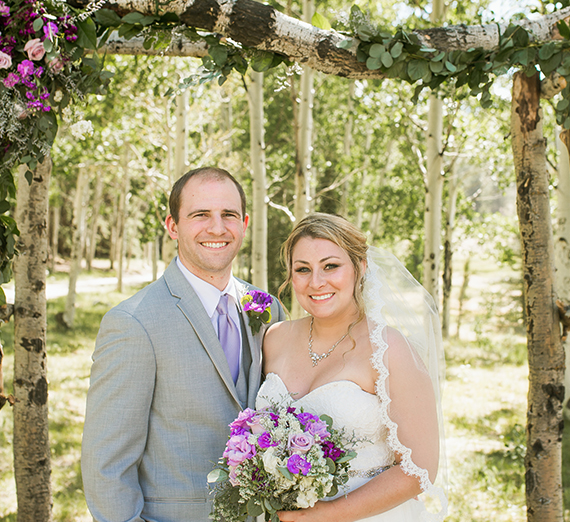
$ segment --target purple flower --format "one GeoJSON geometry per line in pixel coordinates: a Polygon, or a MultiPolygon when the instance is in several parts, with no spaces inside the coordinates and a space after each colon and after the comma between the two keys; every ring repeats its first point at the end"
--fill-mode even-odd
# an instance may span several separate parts
{"type": "Polygon", "coordinates": [[[23,60],[17,67],[18,71],[21,75],[22,77],[26,77],[33,74],[34,70],[34,65],[32,61],[30,60],[23,60]]]}
{"type": "Polygon", "coordinates": [[[227,460],[228,466],[237,466],[246,460],[250,459],[256,455],[256,451],[255,446],[250,444],[248,441],[248,435],[244,434],[245,435],[235,435],[231,436],[226,445],[223,455],[227,460]]]}
{"type": "Polygon", "coordinates": [[[59,30],[58,26],[53,22],[50,21],[43,27],[43,31],[46,39],[53,41],[53,37],[57,34],[58,34],[59,30]]]}
{"type": "Polygon", "coordinates": [[[271,436],[268,432],[264,432],[259,437],[257,442],[260,448],[265,449],[271,447],[278,446],[279,442],[273,442],[271,436]]]}
{"type": "Polygon", "coordinates": [[[5,87],[10,88],[14,87],[15,85],[19,83],[20,79],[19,75],[15,73],[9,73],[7,77],[3,80],[3,83],[5,87]]]}
{"type": "Polygon", "coordinates": [[[244,304],[244,309],[247,313],[247,311],[252,311],[262,313],[272,304],[273,298],[268,294],[261,291],[253,290],[247,293],[253,298],[244,304]]]}
{"type": "Polygon", "coordinates": [[[3,0],[0,0],[0,16],[9,16],[10,12],[10,9],[8,5],[7,6],[3,0]]]}
{"type": "Polygon", "coordinates": [[[310,470],[312,466],[310,463],[298,454],[294,454],[287,460],[287,468],[291,474],[296,474],[301,473],[306,476],[310,470]]]}
{"type": "Polygon", "coordinates": [[[328,431],[328,425],[318,417],[309,413],[304,412],[297,415],[298,419],[305,428],[305,431],[309,433],[314,436],[318,436],[321,440],[326,438],[330,436],[330,433],[328,431]]]}
{"type": "Polygon", "coordinates": [[[305,433],[300,434],[289,434],[287,447],[291,453],[297,453],[304,454],[308,452],[315,442],[314,438],[311,434],[305,433]]]}
{"type": "Polygon", "coordinates": [[[250,408],[246,408],[246,409],[240,412],[237,417],[229,426],[231,429],[231,435],[238,434],[250,433],[250,427],[248,423],[256,416],[256,411],[250,408]]]}
{"type": "Polygon", "coordinates": [[[279,415],[273,412],[270,412],[269,415],[271,419],[274,423],[274,426],[277,426],[278,424],[279,419],[279,415]]]}
{"type": "Polygon", "coordinates": [[[320,444],[325,458],[330,458],[334,461],[338,460],[345,452],[337,447],[330,441],[325,441],[320,444]]]}

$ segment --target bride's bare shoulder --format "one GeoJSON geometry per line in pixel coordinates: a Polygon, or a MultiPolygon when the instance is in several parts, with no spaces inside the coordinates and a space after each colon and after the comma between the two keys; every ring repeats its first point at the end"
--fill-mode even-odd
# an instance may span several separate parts
{"type": "Polygon", "coordinates": [[[270,351],[275,348],[279,348],[285,345],[289,345],[297,339],[304,328],[306,329],[307,318],[304,318],[296,320],[279,322],[274,324],[270,327],[265,335],[263,344],[264,346],[264,351],[269,350],[270,351]]]}

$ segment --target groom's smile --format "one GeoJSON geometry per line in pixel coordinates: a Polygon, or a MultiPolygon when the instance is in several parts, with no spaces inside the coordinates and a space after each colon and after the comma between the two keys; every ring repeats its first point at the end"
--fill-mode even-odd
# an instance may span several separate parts
{"type": "Polygon", "coordinates": [[[231,265],[241,246],[248,223],[249,215],[243,216],[240,195],[234,183],[228,179],[220,179],[213,177],[204,176],[189,179],[182,191],[178,224],[171,216],[167,217],[166,225],[172,238],[178,240],[179,257],[184,266],[197,276],[222,290],[227,285],[231,272],[231,265]]]}

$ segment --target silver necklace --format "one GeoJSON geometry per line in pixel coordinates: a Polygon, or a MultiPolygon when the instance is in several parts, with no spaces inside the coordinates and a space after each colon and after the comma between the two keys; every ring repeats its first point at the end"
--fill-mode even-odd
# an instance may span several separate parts
{"type": "Polygon", "coordinates": [[[313,352],[312,347],[313,342],[313,338],[312,334],[313,330],[314,317],[311,318],[308,346],[309,354],[312,361],[312,366],[315,367],[321,360],[326,359],[343,340],[348,336],[349,332],[348,330],[337,342],[336,341],[328,351],[320,355],[313,352]]]}

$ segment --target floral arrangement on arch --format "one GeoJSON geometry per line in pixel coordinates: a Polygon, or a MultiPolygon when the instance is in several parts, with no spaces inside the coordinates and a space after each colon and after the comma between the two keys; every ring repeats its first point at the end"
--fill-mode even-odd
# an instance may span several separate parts
{"type": "Polygon", "coordinates": [[[86,50],[96,51],[97,45],[97,29],[88,11],[81,13],[72,10],[68,4],[60,0],[0,0],[0,170],[8,169],[19,163],[26,163],[31,171],[47,155],[57,132],[58,123],[57,117],[74,99],[83,99],[86,93],[99,91],[108,81],[110,74],[103,70],[97,54],[87,55],[86,50]]]}
{"type": "Polygon", "coordinates": [[[231,432],[221,459],[216,467],[208,476],[208,482],[215,485],[212,491],[214,498],[211,519],[220,522],[243,522],[249,517],[263,516],[266,521],[279,522],[277,511],[312,507],[318,500],[336,495],[349,478],[350,462],[357,454],[352,450],[357,441],[342,430],[333,428],[333,420],[327,415],[317,416],[293,407],[273,405],[260,410],[246,409],[230,424],[231,432]]]}

